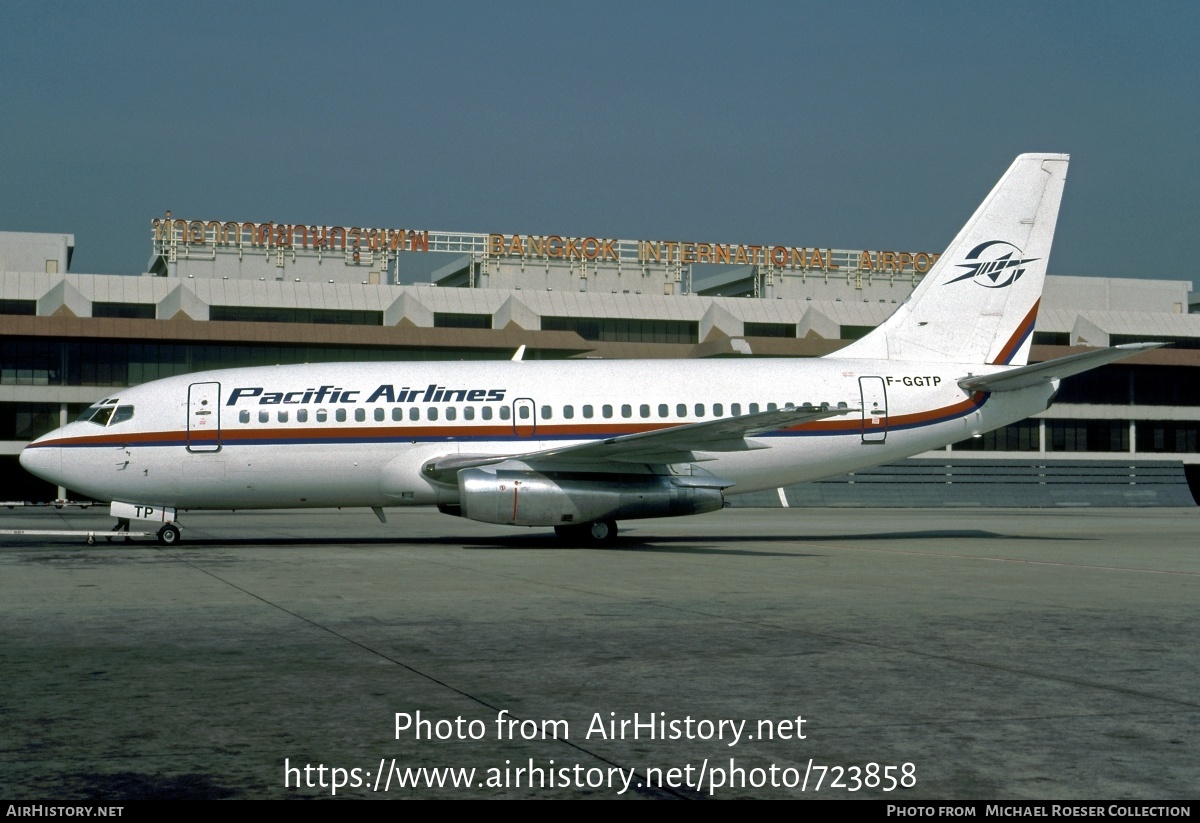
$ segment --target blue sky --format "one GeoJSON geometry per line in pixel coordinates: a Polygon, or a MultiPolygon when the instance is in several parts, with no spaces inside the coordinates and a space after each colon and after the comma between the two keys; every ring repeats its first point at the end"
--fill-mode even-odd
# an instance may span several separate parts
{"type": "Polygon", "coordinates": [[[1193,279],[1200,273],[1193,248],[1200,218],[1200,3],[562,3],[7,3],[0,33],[0,109],[3,125],[0,230],[69,232],[77,236],[73,272],[141,272],[150,253],[150,221],[167,210],[189,218],[890,249],[941,250],[1018,152],[1068,151],[1072,164],[1050,268],[1051,273],[1193,279]]]}

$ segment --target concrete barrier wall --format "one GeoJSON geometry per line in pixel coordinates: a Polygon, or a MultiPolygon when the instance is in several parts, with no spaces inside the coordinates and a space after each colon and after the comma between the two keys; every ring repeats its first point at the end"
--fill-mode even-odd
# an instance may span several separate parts
{"type": "MultiPolygon", "coordinates": [[[[959,506],[1016,507],[1117,506],[1196,506],[1182,463],[1166,461],[1120,461],[1009,459],[985,460],[913,459],[815,482],[783,489],[788,507],[924,507],[959,506]]],[[[731,497],[730,504],[735,507],[782,507],[778,489],[731,497]]]]}

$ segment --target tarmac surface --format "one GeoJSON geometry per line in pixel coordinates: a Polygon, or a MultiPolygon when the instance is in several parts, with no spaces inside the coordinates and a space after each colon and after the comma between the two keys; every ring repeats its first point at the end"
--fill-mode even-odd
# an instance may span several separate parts
{"type": "MultiPolygon", "coordinates": [[[[152,542],[86,544],[76,538],[0,537],[0,799],[9,800],[332,797],[369,798],[430,797],[783,797],[825,799],[1193,799],[1200,795],[1200,638],[1200,509],[1139,510],[855,509],[729,510],[699,517],[622,523],[622,537],[612,549],[561,548],[549,531],[491,527],[422,510],[390,511],[386,526],[367,511],[185,513],[183,542],[167,549],[152,542]]],[[[109,528],[107,512],[0,510],[0,528],[109,528]]]]}

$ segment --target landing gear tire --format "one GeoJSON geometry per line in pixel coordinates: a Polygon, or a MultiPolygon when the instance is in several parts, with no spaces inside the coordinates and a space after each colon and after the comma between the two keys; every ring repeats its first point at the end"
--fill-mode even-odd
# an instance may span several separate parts
{"type": "Polygon", "coordinates": [[[157,537],[160,544],[169,546],[177,543],[180,538],[180,531],[174,524],[168,524],[161,527],[157,533],[157,537]]]}
{"type": "Polygon", "coordinates": [[[616,522],[611,520],[604,520],[591,523],[555,526],[556,535],[564,542],[575,545],[605,545],[615,542],[618,531],[616,522]]]}

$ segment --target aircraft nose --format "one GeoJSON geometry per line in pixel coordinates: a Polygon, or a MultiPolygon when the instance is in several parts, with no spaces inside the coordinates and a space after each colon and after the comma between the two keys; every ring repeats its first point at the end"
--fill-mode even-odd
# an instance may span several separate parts
{"type": "Polygon", "coordinates": [[[23,449],[19,457],[20,465],[31,474],[42,479],[59,485],[62,469],[61,463],[62,457],[62,449],[56,446],[39,446],[40,441],[47,438],[41,438],[23,449]]]}

